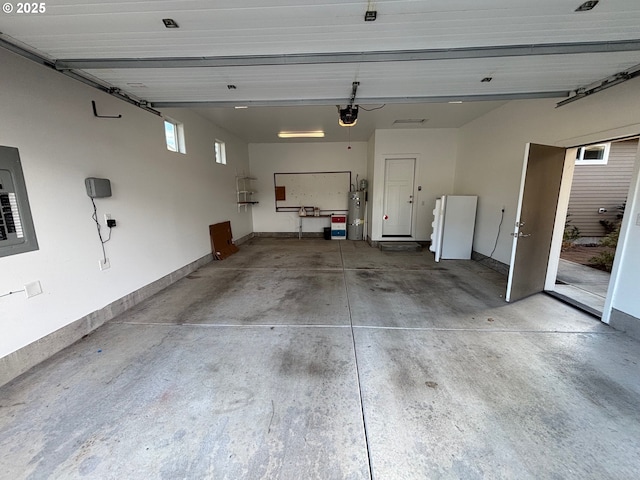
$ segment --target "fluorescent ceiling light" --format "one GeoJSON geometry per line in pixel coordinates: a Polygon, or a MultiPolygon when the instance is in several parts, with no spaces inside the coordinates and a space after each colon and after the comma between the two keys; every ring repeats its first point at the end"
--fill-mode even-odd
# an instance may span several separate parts
{"type": "Polygon", "coordinates": [[[278,138],[323,138],[325,135],[324,131],[283,131],[278,133],[278,138]]]}
{"type": "Polygon", "coordinates": [[[246,109],[249,107],[247,106],[236,106],[233,108],[238,109],[246,109]]]}
{"type": "Polygon", "coordinates": [[[452,104],[461,104],[464,102],[462,101],[450,101],[447,103],[452,104]]]}

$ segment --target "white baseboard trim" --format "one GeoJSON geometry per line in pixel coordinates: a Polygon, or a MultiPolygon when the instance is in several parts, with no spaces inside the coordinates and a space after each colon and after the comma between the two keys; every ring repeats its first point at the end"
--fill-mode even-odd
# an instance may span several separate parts
{"type": "Polygon", "coordinates": [[[0,359],[0,386],[4,385],[50,357],[81,339],[105,323],[198,269],[202,266],[213,261],[212,255],[208,254],[193,262],[115,301],[104,307],[89,314],[30,344],[0,359]]]}

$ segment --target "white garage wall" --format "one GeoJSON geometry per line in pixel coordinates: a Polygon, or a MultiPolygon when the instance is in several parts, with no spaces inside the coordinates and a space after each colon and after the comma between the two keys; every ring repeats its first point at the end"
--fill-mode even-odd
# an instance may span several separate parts
{"type": "Polygon", "coordinates": [[[433,211],[436,198],[443,194],[453,193],[455,168],[456,164],[458,129],[384,129],[375,131],[374,179],[372,183],[372,193],[370,203],[372,213],[371,226],[371,238],[375,241],[382,241],[382,223],[384,195],[385,158],[416,158],[416,167],[414,187],[414,215],[415,233],[414,240],[428,241],[432,232],[433,211]],[[422,187],[422,191],[417,190],[418,185],[422,187]]]}
{"type": "MultiPolygon", "coordinates": [[[[254,196],[260,203],[253,207],[253,232],[297,232],[299,224],[298,214],[294,212],[275,212],[274,173],[352,171],[352,183],[355,183],[357,175],[360,179],[366,178],[367,156],[367,142],[353,142],[348,150],[349,144],[340,142],[334,143],[304,142],[298,143],[249,144],[251,175],[257,178],[255,184],[257,192],[254,196]]],[[[315,220],[306,220],[303,225],[303,232],[322,232],[323,227],[330,225],[325,218],[315,220]]]]}
{"type": "MultiPolygon", "coordinates": [[[[494,257],[505,264],[509,262],[511,246],[510,232],[514,223],[525,144],[529,142],[563,146],[573,146],[640,133],[640,81],[636,79],[562,107],[555,108],[557,101],[553,99],[510,102],[461,128],[455,182],[455,193],[473,193],[479,195],[478,213],[473,249],[485,255],[490,255],[494,245],[502,205],[506,207],[505,218],[494,257]]],[[[640,280],[638,261],[640,257],[639,226],[635,226],[635,218],[628,230],[629,241],[618,263],[623,283],[619,285],[619,292],[626,292],[625,286],[637,285],[640,280]]],[[[640,302],[626,294],[614,296],[613,308],[619,308],[630,315],[640,319],[640,302]]],[[[638,192],[634,190],[628,200],[628,212],[637,212],[640,199],[638,192]]]]}
{"type": "MultiPolygon", "coordinates": [[[[375,143],[376,135],[374,131],[367,144],[367,165],[368,195],[368,199],[372,199],[375,198],[376,192],[375,187],[376,181],[375,160],[375,143]]],[[[371,207],[371,203],[367,204],[366,219],[366,223],[365,240],[371,241],[371,229],[373,213],[373,209],[371,207]]]]}
{"type": "Polygon", "coordinates": [[[170,116],[185,123],[187,155],[170,152],[166,149],[162,119],[34,63],[0,49],[0,103],[0,144],[19,148],[39,245],[38,251],[0,258],[0,295],[22,289],[27,282],[40,281],[44,293],[28,300],[23,293],[0,297],[0,358],[13,352],[210,253],[208,224],[230,219],[236,237],[252,233],[251,215],[237,213],[235,194],[234,168],[248,168],[248,146],[190,111],[182,110],[171,111],[170,116]],[[97,266],[102,254],[92,214],[92,205],[85,192],[84,179],[89,176],[106,177],[112,181],[113,197],[96,200],[100,219],[109,212],[119,222],[105,248],[112,267],[102,273],[97,266]],[[229,166],[215,165],[212,143],[216,137],[226,142],[229,166]],[[107,115],[123,114],[123,119],[100,119],[93,116],[90,100],[96,100],[98,112],[107,115]]]}
{"type": "Polygon", "coordinates": [[[613,273],[617,275],[617,280],[613,286],[614,291],[610,302],[612,308],[638,320],[637,322],[633,322],[624,315],[618,315],[616,311],[607,319],[617,328],[628,331],[636,338],[640,339],[640,302],[638,298],[638,286],[640,282],[640,149],[636,158],[635,170],[625,213],[624,223],[621,230],[619,245],[623,245],[616,253],[615,263],[613,273]]]}

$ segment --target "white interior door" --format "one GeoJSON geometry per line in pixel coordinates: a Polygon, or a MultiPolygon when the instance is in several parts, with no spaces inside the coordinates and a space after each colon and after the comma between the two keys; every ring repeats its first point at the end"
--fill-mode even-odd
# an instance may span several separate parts
{"type": "Polygon", "coordinates": [[[384,205],[383,206],[384,212],[382,228],[382,236],[412,236],[413,201],[415,166],[415,158],[409,158],[397,159],[385,159],[384,205]]]}
{"type": "Polygon", "coordinates": [[[549,258],[566,153],[565,148],[533,144],[527,144],[525,155],[515,227],[513,233],[513,243],[506,297],[506,301],[514,301],[544,290],[549,258]]]}

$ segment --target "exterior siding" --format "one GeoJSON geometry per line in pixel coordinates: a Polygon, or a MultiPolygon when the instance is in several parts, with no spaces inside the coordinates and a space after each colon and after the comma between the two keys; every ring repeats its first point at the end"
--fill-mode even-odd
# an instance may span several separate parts
{"type": "Polygon", "coordinates": [[[568,210],[570,215],[570,225],[579,228],[581,237],[601,237],[605,235],[605,231],[598,221],[603,220],[615,221],[619,211],[617,207],[626,201],[638,148],[638,139],[612,143],[607,165],[576,165],[575,169],[568,210]],[[598,213],[599,208],[606,208],[607,212],[603,214],[598,213]]]}

